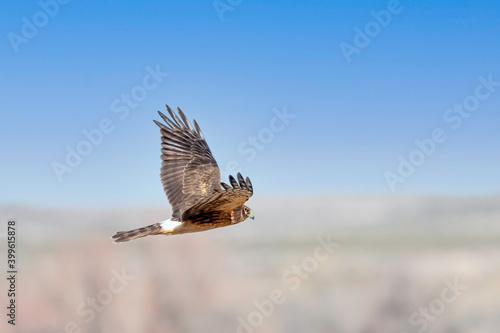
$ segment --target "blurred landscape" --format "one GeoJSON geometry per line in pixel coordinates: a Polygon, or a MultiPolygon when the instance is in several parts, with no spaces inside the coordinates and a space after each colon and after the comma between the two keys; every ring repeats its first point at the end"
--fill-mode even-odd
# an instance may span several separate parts
{"type": "MultiPolygon", "coordinates": [[[[322,197],[252,199],[249,205],[256,215],[256,220],[203,233],[169,237],[157,236],[117,245],[108,238],[115,232],[143,226],[171,217],[168,205],[157,207],[98,209],[41,208],[10,206],[1,208],[2,222],[14,217],[18,224],[18,256],[19,264],[17,332],[286,332],[407,333],[418,332],[441,333],[498,333],[500,325],[500,196],[477,197],[383,196],[330,196],[322,197]],[[330,240],[338,245],[332,253],[323,250],[321,260],[314,259],[319,245],[330,240]],[[269,306],[273,289],[282,291],[281,303],[269,306]],[[307,277],[292,272],[295,265],[306,269],[307,277]],[[448,290],[451,284],[460,284],[459,290],[448,290]]],[[[5,226],[2,232],[1,253],[5,253],[5,226]]]]}
{"type": "MultiPolygon", "coordinates": [[[[0,125],[0,258],[3,275],[0,280],[1,333],[500,333],[500,1],[82,1],[5,1],[0,12],[2,109],[0,125]],[[167,140],[154,122],[163,119],[156,111],[167,112],[164,104],[182,109],[189,121],[196,119],[225,180],[239,171],[252,180],[256,193],[248,203],[256,217],[237,225],[194,234],[149,237],[117,245],[109,238],[118,231],[135,229],[171,218],[171,211],[163,189],[180,190],[170,180],[179,175],[177,168],[160,168],[162,150],[169,146],[204,155],[198,160],[179,153],[189,171],[204,163],[214,165],[200,140],[188,149],[180,135],[167,140]],[[16,221],[16,326],[8,324],[11,282],[9,270],[8,223],[12,218],[16,221]]],[[[208,181],[201,173],[192,179],[183,178],[183,184],[208,181]]]]}

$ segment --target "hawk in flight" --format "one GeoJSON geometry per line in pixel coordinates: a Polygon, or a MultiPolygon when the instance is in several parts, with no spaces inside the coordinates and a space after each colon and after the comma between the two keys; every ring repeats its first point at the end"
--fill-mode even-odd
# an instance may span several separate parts
{"type": "Polygon", "coordinates": [[[194,128],[181,110],[177,108],[179,116],[174,113],[167,104],[167,110],[171,118],[158,111],[165,124],[153,120],[160,128],[162,161],[160,177],[163,187],[173,211],[172,218],[167,220],[134,230],[117,232],[112,238],[116,244],[151,235],[171,235],[203,231],[240,223],[248,218],[255,219],[250,207],[243,205],[253,194],[253,187],[249,178],[244,179],[239,172],[236,180],[233,176],[229,176],[229,182],[231,186],[221,182],[220,170],[196,121],[193,120],[194,128]]]}

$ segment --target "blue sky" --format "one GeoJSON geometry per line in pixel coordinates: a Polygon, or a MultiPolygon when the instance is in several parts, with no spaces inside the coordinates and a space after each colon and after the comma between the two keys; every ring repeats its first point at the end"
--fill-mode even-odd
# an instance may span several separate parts
{"type": "Polygon", "coordinates": [[[166,203],[159,180],[160,133],[151,119],[159,119],[156,110],[164,110],[164,104],[181,107],[189,117],[197,119],[224,174],[235,166],[253,180],[256,192],[261,197],[342,194],[393,194],[486,195],[500,192],[500,87],[478,87],[485,80],[500,81],[500,3],[488,1],[264,1],[217,1],[218,13],[212,1],[106,1],[94,2],[70,1],[55,8],[52,1],[7,2],[0,14],[0,80],[3,107],[1,124],[1,203],[47,206],[90,206],[153,205],[166,203]],[[98,128],[102,120],[112,127],[71,172],[63,173],[61,182],[54,170],[54,162],[65,164],[68,147],[74,150],[87,138],[82,132],[98,128]],[[415,141],[430,139],[434,130],[441,128],[447,140],[436,144],[429,155],[419,155],[415,141]],[[448,108],[466,103],[474,110],[462,117],[460,125],[444,118],[448,108]],[[411,154],[418,165],[402,176],[398,171],[402,158],[408,160],[411,154]],[[127,106],[121,96],[147,91],[141,100],[127,106]],[[150,91],[143,88],[146,75],[155,70],[165,73],[157,81],[146,79],[150,91]],[[359,46],[348,63],[340,45],[359,46]],[[294,117],[283,123],[274,117],[285,110],[294,117]],[[368,32],[363,44],[356,44],[356,31],[368,32]],[[399,177],[392,189],[386,178],[387,172],[399,177]],[[252,147],[249,137],[257,137],[259,149],[252,147]],[[375,20],[373,11],[386,20],[383,25],[375,20]],[[35,25],[36,33],[23,26],[28,22],[35,25]],[[478,88],[482,95],[480,100],[475,95],[478,88]]]}

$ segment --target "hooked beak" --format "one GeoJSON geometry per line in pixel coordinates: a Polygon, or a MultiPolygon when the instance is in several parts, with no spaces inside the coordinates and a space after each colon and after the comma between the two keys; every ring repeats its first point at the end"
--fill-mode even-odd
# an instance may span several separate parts
{"type": "Polygon", "coordinates": [[[255,217],[253,213],[254,212],[250,212],[249,219],[250,217],[253,221],[255,217]]]}

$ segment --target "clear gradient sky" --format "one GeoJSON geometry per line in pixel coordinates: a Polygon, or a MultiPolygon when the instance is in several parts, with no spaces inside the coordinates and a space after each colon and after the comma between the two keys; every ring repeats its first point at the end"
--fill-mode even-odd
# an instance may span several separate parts
{"type": "Polygon", "coordinates": [[[181,107],[188,116],[198,121],[222,170],[236,168],[252,178],[257,196],[393,193],[384,176],[388,171],[397,175],[401,157],[419,159],[415,140],[431,139],[433,130],[441,129],[447,140],[437,143],[422,163],[395,185],[395,194],[484,195],[500,193],[500,86],[480,86],[482,80],[500,81],[500,3],[493,1],[286,1],[202,1],[70,1],[56,9],[51,0],[42,0],[43,6],[37,1],[7,2],[0,13],[0,80],[2,101],[1,124],[0,203],[45,206],[106,206],[167,204],[159,181],[160,153],[159,131],[151,119],[159,119],[156,110],[164,110],[164,104],[181,107]],[[103,121],[107,132],[75,168],[58,179],[53,162],[64,164],[69,149],[85,148],[83,131],[98,128],[103,121]],[[295,117],[285,121],[273,118],[284,110],[295,117]],[[452,108],[465,104],[471,111],[459,113],[452,108]],[[143,99],[126,103],[125,98],[132,93],[143,99]],[[163,74],[147,77],[158,68],[163,74]],[[353,53],[345,57],[346,44],[353,53]],[[378,12],[378,24],[372,11],[378,12]]]}

